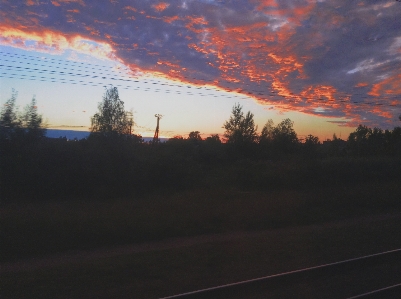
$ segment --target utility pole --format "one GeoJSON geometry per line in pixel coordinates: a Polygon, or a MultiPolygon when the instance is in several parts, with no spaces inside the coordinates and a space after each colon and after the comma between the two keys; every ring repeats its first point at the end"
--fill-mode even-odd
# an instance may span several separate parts
{"type": "Polygon", "coordinates": [[[128,123],[130,128],[129,133],[129,135],[132,135],[132,127],[134,123],[133,120],[133,112],[131,111],[126,113],[128,118],[128,123]]]}
{"type": "Polygon", "coordinates": [[[160,114],[155,114],[155,116],[157,119],[157,124],[153,140],[153,144],[155,144],[159,142],[159,120],[164,116],[160,114]]]}

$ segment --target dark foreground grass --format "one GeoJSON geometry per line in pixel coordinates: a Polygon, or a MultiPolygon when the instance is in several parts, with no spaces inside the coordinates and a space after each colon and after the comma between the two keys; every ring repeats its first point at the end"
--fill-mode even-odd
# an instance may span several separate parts
{"type": "Polygon", "coordinates": [[[336,186],[322,188],[316,187],[310,190],[284,191],[251,191],[247,192],[230,189],[222,189],[187,191],[166,196],[156,195],[140,198],[130,198],[96,201],[81,201],[77,200],[67,201],[26,203],[20,202],[3,205],[1,209],[2,228],[1,232],[2,248],[1,261],[4,262],[41,256],[73,250],[87,250],[95,248],[162,240],[173,237],[187,237],[215,233],[224,233],[236,231],[251,231],[316,224],[322,224],[328,221],[338,220],[401,210],[401,185],[398,180],[388,182],[359,184],[352,187],[336,186]]]}
{"type": "MultiPolygon", "coordinates": [[[[204,288],[288,271],[346,259],[401,247],[401,219],[400,214],[391,214],[359,218],[352,221],[348,220],[317,225],[286,228],[255,232],[229,239],[167,249],[155,249],[144,252],[88,260],[83,262],[58,265],[23,271],[2,273],[2,298],[156,298],[204,288]]],[[[313,298],[309,292],[305,298],[313,298]]]]}

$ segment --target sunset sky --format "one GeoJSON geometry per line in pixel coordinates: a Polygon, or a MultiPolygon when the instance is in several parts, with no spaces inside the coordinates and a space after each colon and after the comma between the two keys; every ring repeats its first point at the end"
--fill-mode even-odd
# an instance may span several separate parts
{"type": "Polygon", "coordinates": [[[162,114],[161,136],[187,135],[190,131],[199,130],[204,138],[213,133],[223,134],[222,124],[229,118],[232,106],[238,101],[246,110],[253,112],[260,131],[269,118],[277,123],[286,118],[293,120],[296,132],[302,137],[308,134],[316,135],[322,140],[332,137],[333,133],[344,138],[359,124],[386,129],[401,125],[399,118],[401,111],[401,1],[391,0],[360,1],[338,0],[219,0],[142,1],[124,0],[0,0],[0,101],[2,106],[11,95],[12,88],[18,91],[17,104],[24,107],[35,95],[39,110],[46,120],[49,128],[63,128],[73,130],[88,130],[91,115],[95,113],[106,86],[116,85],[127,110],[132,110],[136,124],[135,133],[152,137],[156,122],[154,114],[162,114]]]}

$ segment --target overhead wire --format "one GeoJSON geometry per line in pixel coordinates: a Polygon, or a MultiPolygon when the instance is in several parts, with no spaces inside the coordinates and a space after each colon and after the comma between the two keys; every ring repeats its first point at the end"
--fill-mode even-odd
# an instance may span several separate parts
{"type": "MultiPolygon", "coordinates": [[[[64,62],[63,60],[49,59],[47,58],[45,59],[52,60],[51,63],[59,62],[57,64],[66,64],[70,63],[75,64],[79,67],[82,67],[82,65],[88,65],[82,68],[95,70],[98,69],[92,66],[95,66],[101,68],[107,68],[106,66],[98,65],[93,65],[85,63],[81,63],[72,61],[68,61],[64,62]]],[[[257,95],[266,95],[262,91],[264,90],[249,90],[247,94],[253,94],[257,92],[257,95]]],[[[117,80],[124,81],[124,77],[129,79],[125,81],[133,81],[131,77],[121,76],[117,79],[112,77],[111,80],[117,80]]],[[[36,58],[35,60],[36,62],[38,57],[29,55],[25,55],[21,54],[21,56],[27,56],[22,59],[29,59],[26,57],[30,57],[30,59],[36,58]]],[[[0,51],[0,53],[4,53],[6,55],[13,56],[17,56],[20,54],[15,54],[3,52],[0,51]]],[[[160,83],[162,81],[156,81],[151,84],[156,84],[165,85],[165,83],[160,83]]],[[[48,70],[33,69],[33,71],[45,72],[48,70]]],[[[275,91],[271,90],[269,96],[275,96],[274,92],[275,91]]],[[[68,75],[80,75],[85,76],[80,74],[75,74],[69,71],[68,75]]],[[[279,95],[282,97],[287,98],[291,98],[291,96],[285,95],[279,95]]],[[[229,91],[235,91],[240,93],[244,90],[226,90],[229,91]]],[[[79,70],[82,72],[88,73],[91,71],[85,70],[79,70]]],[[[35,65],[45,67],[49,67],[46,65],[40,65],[36,63],[35,65]]],[[[110,75],[110,73],[97,73],[103,75],[110,75]]],[[[60,69],[68,70],[66,69],[72,70],[65,67],[60,69]]],[[[147,84],[149,82],[143,81],[142,83],[147,84]]],[[[202,80],[198,78],[193,77],[193,79],[202,80]]],[[[178,87],[182,87],[182,85],[175,85],[178,87]]],[[[16,61],[10,61],[12,62],[23,63],[16,61]]],[[[193,88],[190,86],[185,86],[188,88],[193,88]]],[[[27,70],[30,68],[25,68],[23,69],[27,70]]],[[[62,70],[59,74],[63,74],[62,70]]],[[[56,69],[61,68],[56,66],[56,69]]],[[[56,71],[49,71],[53,73],[56,71]]],[[[122,73],[121,71],[116,73],[122,73]]],[[[184,78],[188,78],[185,75],[184,78]]],[[[4,61],[9,61],[8,59],[4,61]]],[[[8,67],[13,67],[12,65],[8,67]]],[[[107,79],[106,77],[102,79],[107,79]]],[[[202,88],[201,86],[197,88],[202,88]]],[[[324,100],[323,98],[319,100],[324,100]]],[[[31,63],[26,63],[29,64],[31,63]]],[[[18,68],[20,67],[15,67],[18,68]]],[[[233,82],[228,82],[231,83],[233,82]]],[[[245,84],[248,85],[250,84],[245,84]]],[[[294,93],[289,93],[292,94],[294,93]]],[[[358,94],[353,94],[356,95],[358,94]]]]}
{"type": "MultiPolygon", "coordinates": [[[[131,70],[118,66],[113,67],[73,61],[49,58],[45,58],[29,55],[10,53],[0,51],[2,55],[0,58],[0,78],[5,78],[86,86],[99,87],[106,87],[111,85],[110,80],[117,88],[128,89],[139,91],[183,95],[189,96],[237,98],[248,98],[249,95],[259,97],[266,100],[269,97],[275,101],[278,97],[283,98],[289,103],[293,103],[297,101],[302,101],[306,103],[317,103],[321,106],[329,105],[342,103],[345,104],[352,104],[360,106],[375,106],[390,107],[394,109],[401,106],[400,96],[386,97],[380,98],[391,103],[376,102],[373,97],[367,95],[359,92],[340,96],[338,100],[331,99],[327,99],[320,97],[303,97],[295,96],[292,92],[289,96],[280,94],[276,90],[270,89],[271,90],[252,89],[249,83],[244,84],[246,89],[240,88],[225,89],[219,87],[213,88],[210,84],[211,80],[206,81],[195,77],[190,78],[198,81],[197,85],[188,87],[188,83],[173,79],[168,81],[156,80],[145,75],[138,76],[130,75],[131,70]],[[354,96],[365,100],[350,100],[354,96]],[[204,86],[199,86],[199,81],[204,81],[204,86]],[[222,92],[218,95],[209,91],[222,92]],[[197,89],[197,93],[193,92],[197,89]],[[370,99],[369,103],[366,99],[370,99]],[[234,96],[232,92],[236,93],[234,96]]],[[[162,132],[166,136],[172,136],[177,135],[173,132],[162,132]]],[[[143,129],[150,131],[154,131],[146,125],[143,129]]],[[[277,104],[287,104],[280,100],[277,104]]],[[[359,109],[355,105],[354,109],[359,109]]]]}
{"type": "MultiPolygon", "coordinates": [[[[127,72],[131,71],[126,67],[124,72],[115,70],[108,66],[65,60],[54,59],[22,54],[9,53],[0,51],[3,57],[7,56],[14,59],[21,59],[26,60],[24,64],[35,67],[28,67],[9,65],[14,63],[23,64],[23,61],[3,59],[8,64],[0,64],[0,69],[4,69],[0,77],[7,78],[34,80],[38,80],[43,82],[79,84],[85,86],[105,86],[110,85],[110,81],[117,83],[116,86],[124,89],[129,89],[158,92],[162,92],[161,88],[166,86],[181,89],[196,89],[199,91],[196,95],[201,96],[223,97],[230,98],[236,97],[238,98],[252,96],[273,100],[278,97],[282,97],[289,102],[302,101],[306,103],[312,101],[316,101],[322,104],[349,103],[361,105],[398,107],[401,103],[393,103],[401,98],[397,95],[393,96],[381,97],[382,101],[394,101],[386,104],[382,102],[355,100],[351,100],[352,97],[356,97],[374,100],[374,97],[359,93],[347,94],[345,99],[341,97],[337,100],[315,97],[296,96],[292,92],[289,96],[279,94],[274,90],[265,90],[247,88],[247,90],[240,88],[232,89],[221,87],[211,89],[205,80],[205,86],[189,86],[182,82],[174,84],[170,84],[165,81],[155,80],[144,77],[127,76],[127,72]],[[56,76],[76,77],[88,79],[92,81],[58,78],[56,76]],[[43,76],[9,73],[4,71],[44,74],[43,76]],[[160,88],[139,88],[139,84],[156,85],[160,88]],[[202,91],[209,91],[224,92],[219,96],[214,93],[207,94],[202,91]],[[122,82],[135,85],[137,86],[117,84],[122,82]],[[227,94],[223,93],[228,93],[235,92],[237,95],[227,94]],[[54,76],[49,78],[45,74],[54,76]],[[109,82],[98,82],[100,80],[109,82]]],[[[177,90],[163,89],[164,92],[170,93],[183,94],[182,90],[177,90]]],[[[193,80],[203,81],[203,80],[192,76],[193,80]]],[[[187,91],[186,94],[192,96],[196,94],[187,91]]],[[[185,75],[184,78],[190,78],[185,75]]],[[[247,82],[245,85],[250,86],[247,82]]]]}

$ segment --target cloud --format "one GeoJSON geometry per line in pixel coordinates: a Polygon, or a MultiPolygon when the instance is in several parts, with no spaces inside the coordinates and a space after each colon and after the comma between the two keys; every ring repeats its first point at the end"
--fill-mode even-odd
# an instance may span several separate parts
{"type": "Polygon", "coordinates": [[[161,12],[165,10],[169,5],[169,4],[164,2],[160,2],[160,3],[152,5],[152,6],[157,12],[161,12]]]}
{"type": "Polygon", "coordinates": [[[16,29],[0,27],[1,36],[0,41],[2,45],[14,46],[25,49],[51,53],[57,52],[62,54],[66,49],[71,49],[81,53],[91,55],[96,57],[99,59],[117,59],[113,54],[112,48],[106,43],[94,43],[90,40],[86,40],[78,35],[71,36],[67,36],[51,31],[33,32],[31,33],[16,29]]]}
{"type": "Polygon", "coordinates": [[[262,104],[275,106],[283,111],[292,110],[333,118],[346,117],[353,124],[359,122],[369,122],[386,126],[394,125],[401,106],[401,35],[400,31],[401,3],[392,0],[366,1],[265,0],[221,1],[206,0],[146,1],[111,0],[107,1],[83,0],[62,0],[42,1],[2,0],[2,10],[0,14],[0,43],[33,50],[61,52],[69,48],[106,58],[117,59],[133,69],[162,75],[189,83],[214,85],[219,89],[246,94],[262,104]]]}

